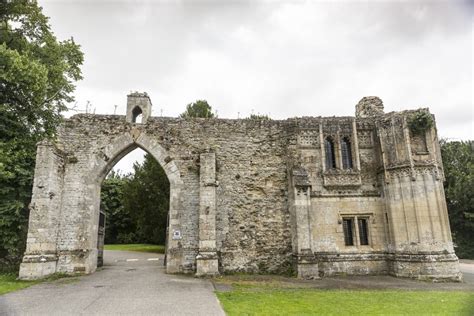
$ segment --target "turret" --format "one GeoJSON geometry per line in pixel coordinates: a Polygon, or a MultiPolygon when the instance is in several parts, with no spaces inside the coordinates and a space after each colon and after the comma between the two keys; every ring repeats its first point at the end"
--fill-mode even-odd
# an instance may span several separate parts
{"type": "Polygon", "coordinates": [[[151,115],[151,110],[152,104],[150,99],[147,93],[134,92],[127,95],[127,108],[126,121],[132,123],[138,123],[145,124],[151,115]]]}

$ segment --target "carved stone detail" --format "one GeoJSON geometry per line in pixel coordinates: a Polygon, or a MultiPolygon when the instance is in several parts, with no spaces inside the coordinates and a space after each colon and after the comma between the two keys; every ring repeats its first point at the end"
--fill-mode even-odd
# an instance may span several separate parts
{"type": "Polygon", "coordinates": [[[323,183],[325,187],[334,188],[338,188],[357,187],[361,186],[362,182],[361,181],[361,177],[360,173],[350,170],[331,170],[323,173],[323,183]]]}
{"type": "Polygon", "coordinates": [[[358,135],[358,140],[359,148],[372,148],[373,146],[373,132],[369,130],[360,130],[362,131],[358,131],[357,137],[358,135]]]}
{"type": "MultiPolygon", "coordinates": [[[[400,167],[394,167],[387,170],[387,174],[389,178],[389,179],[393,179],[397,178],[399,179],[405,177],[412,177],[412,174],[410,166],[402,166],[400,167]]],[[[427,174],[437,176],[436,169],[436,167],[432,165],[428,165],[426,166],[415,166],[414,169],[414,174],[417,175],[423,175],[427,174]]]]}
{"type": "Polygon", "coordinates": [[[298,135],[297,138],[297,142],[299,146],[308,147],[315,147],[319,145],[319,131],[317,130],[301,130],[298,135]]]}
{"type": "Polygon", "coordinates": [[[413,154],[428,154],[428,150],[427,145],[426,138],[425,134],[416,134],[410,133],[410,141],[413,154]]]}

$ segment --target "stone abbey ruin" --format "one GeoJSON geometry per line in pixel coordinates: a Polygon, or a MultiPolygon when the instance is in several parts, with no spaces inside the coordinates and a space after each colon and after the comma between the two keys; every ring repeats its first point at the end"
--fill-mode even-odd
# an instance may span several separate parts
{"type": "Polygon", "coordinates": [[[37,158],[26,252],[19,272],[22,279],[40,278],[53,273],[93,273],[97,268],[100,194],[101,184],[106,175],[121,158],[137,147],[144,149],[158,161],[165,171],[170,183],[170,201],[166,269],[167,273],[194,273],[199,276],[230,272],[283,273],[294,271],[302,278],[316,278],[340,274],[355,275],[383,274],[422,279],[460,280],[458,260],[454,252],[443,188],[443,169],[435,125],[429,125],[417,132],[410,128],[411,117],[423,112],[433,121],[433,116],[424,110],[384,113],[382,101],[376,97],[365,97],[357,104],[355,117],[306,117],[281,120],[223,119],[192,119],[151,117],[151,102],[147,94],[133,93],[128,96],[126,116],[80,114],[65,120],[58,132],[56,140],[38,144],[37,158]],[[134,121],[140,113],[143,120],[139,123],[134,121]]]}

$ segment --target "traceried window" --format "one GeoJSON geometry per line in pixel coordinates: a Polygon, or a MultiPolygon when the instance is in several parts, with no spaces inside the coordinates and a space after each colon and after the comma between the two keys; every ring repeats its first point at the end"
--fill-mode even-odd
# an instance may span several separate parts
{"type": "Polygon", "coordinates": [[[329,137],[328,136],[325,140],[325,145],[326,165],[326,169],[332,169],[336,168],[335,149],[334,151],[335,148],[333,140],[329,137]]]}
{"type": "Polygon", "coordinates": [[[343,137],[341,141],[341,153],[343,169],[352,169],[353,167],[352,160],[351,143],[349,138],[347,137],[343,137]]]}
{"type": "Polygon", "coordinates": [[[346,246],[352,246],[354,245],[353,232],[353,218],[344,218],[343,221],[344,240],[346,246]]]}

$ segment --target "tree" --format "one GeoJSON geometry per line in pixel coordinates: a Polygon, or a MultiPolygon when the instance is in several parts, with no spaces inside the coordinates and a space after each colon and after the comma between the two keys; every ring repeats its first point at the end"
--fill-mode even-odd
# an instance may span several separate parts
{"type": "Polygon", "coordinates": [[[167,220],[169,205],[169,181],[163,169],[153,157],[147,154],[142,164],[135,163],[133,173],[126,176],[122,176],[112,171],[103,182],[101,192],[101,208],[106,214],[105,244],[141,243],[164,244],[166,239],[167,220]]]}
{"type": "Polygon", "coordinates": [[[0,264],[17,264],[24,250],[27,226],[28,207],[31,197],[32,183],[37,142],[48,137],[53,137],[67,103],[73,100],[74,83],[82,78],[80,67],[83,61],[83,56],[79,46],[72,40],[58,41],[52,32],[48,23],[48,19],[42,12],[36,1],[19,0],[17,1],[2,1],[0,6],[0,161],[0,264]]]}
{"type": "Polygon", "coordinates": [[[111,171],[103,183],[101,189],[101,209],[106,215],[105,244],[128,243],[132,243],[137,242],[136,226],[134,220],[128,211],[124,207],[124,196],[123,192],[132,175],[124,176],[111,171]]]}
{"type": "Polygon", "coordinates": [[[167,219],[169,207],[169,195],[170,189],[168,179],[163,169],[160,165],[151,155],[147,154],[143,164],[134,164],[134,176],[126,183],[123,189],[123,205],[126,212],[130,214],[135,223],[138,242],[158,244],[164,244],[166,237],[167,219]]]}
{"type": "Polygon", "coordinates": [[[214,118],[215,116],[212,112],[212,108],[208,103],[206,100],[197,100],[196,102],[188,104],[186,108],[186,111],[181,114],[180,117],[183,118],[214,118]]]}
{"type": "Polygon", "coordinates": [[[44,134],[51,135],[61,119],[61,112],[66,110],[66,104],[73,100],[74,83],[82,78],[80,67],[83,61],[83,55],[79,47],[72,38],[64,41],[58,41],[52,32],[48,23],[48,19],[42,12],[36,1],[24,0],[17,1],[2,1],[0,17],[2,24],[0,31],[0,60],[3,68],[0,79],[0,103],[9,116],[16,119],[19,125],[28,131],[30,135],[34,134],[40,139],[44,134]]]}
{"type": "Polygon", "coordinates": [[[460,142],[443,142],[441,144],[441,149],[445,175],[445,192],[449,214],[450,223],[454,241],[457,246],[456,251],[457,255],[461,258],[467,258],[474,259],[474,190],[474,141],[460,142]]]}

